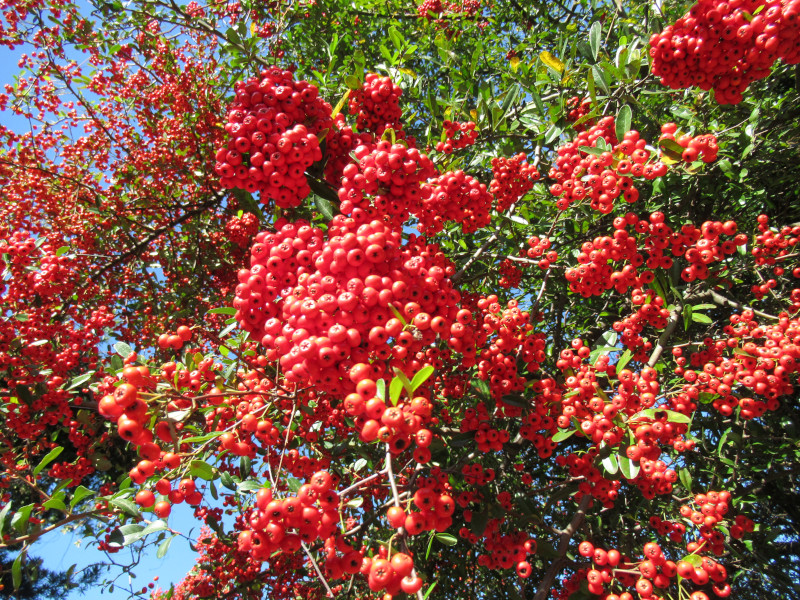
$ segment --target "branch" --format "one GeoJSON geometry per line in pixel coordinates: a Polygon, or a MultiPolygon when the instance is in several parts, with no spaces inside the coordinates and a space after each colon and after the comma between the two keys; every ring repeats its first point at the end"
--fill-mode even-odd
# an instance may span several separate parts
{"type": "Polygon", "coordinates": [[[755,315],[772,320],[778,320],[778,317],[757,310],[746,306],[735,300],[728,298],[713,290],[707,290],[707,292],[716,303],[725,306],[730,306],[742,311],[749,310],[755,315]]]}
{"type": "Polygon", "coordinates": [[[658,361],[664,350],[668,341],[674,332],[678,323],[683,310],[683,305],[679,302],[670,313],[668,319],[667,324],[664,330],[661,334],[655,347],[649,359],[647,365],[652,368],[658,361]]]}
{"type": "Polygon", "coordinates": [[[328,598],[334,598],[334,595],[318,564],[314,558],[305,542],[301,542],[301,544],[305,553],[311,562],[319,578],[326,590],[328,598]]]}
{"type": "Polygon", "coordinates": [[[534,600],[545,600],[558,574],[561,570],[566,560],[566,555],[569,545],[571,539],[583,522],[585,516],[585,512],[592,500],[591,494],[584,494],[580,501],[578,508],[569,525],[561,532],[559,543],[557,550],[557,558],[552,562],[550,567],[546,573],[537,590],[534,600]]]}

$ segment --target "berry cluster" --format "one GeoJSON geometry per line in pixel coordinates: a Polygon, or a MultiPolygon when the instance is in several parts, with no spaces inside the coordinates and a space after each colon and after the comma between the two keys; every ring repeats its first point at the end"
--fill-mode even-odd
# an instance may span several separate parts
{"type": "MultiPolygon", "coordinates": [[[[319,390],[330,393],[350,393],[356,389],[349,366],[372,358],[401,360],[449,332],[456,321],[460,296],[449,280],[453,268],[437,248],[413,237],[402,247],[400,234],[379,221],[357,225],[355,221],[339,215],[331,222],[325,240],[321,231],[301,222],[277,222],[277,234],[259,233],[251,252],[251,268],[240,270],[234,305],[239,323],[265,346],[267,360],[278,360],[287,380],[315,385],[319,390]]],[[[475,350],[458,338],[451,338],[451,347],[468,355],[475,350]]],[[[385,367],[380,362],[373,364],[372,380],[381,378],[385,367]]],[[[459,324],[462,337],[470,325],[459,324]]]]}
{"type": "Polygon", "coordinates": [[[498,284],[501,287],[505,289],[516,288],[520,284],[522,272],[510,259],[505,259],[500,263],[499,268],[500,278],[498,284]]]}
{"type": "MultiPolygon", "coordinates": [[[[591,112],[591,98],[588,97],[582,98],[575,96],[568,99],[566,103],[567,112],[566,117],[567,122],[571,123],[575,123],[586,116],[591,112]]],[[[588,119],[578,124],[574,125],[574,129],[579,132],[585,131],[586,127],[594,124],[593,119],[588,119]]]]}
{"type": "MultiPolygon", "coordinates": [[[[333,477],[326,471],[320,471],[311,478],[310,482],[302,485],[294,496],[288,496],[282,499],[273,498],[273,491],[269,488],[260,489],[256,495],[256,505],[249,518],[249,528],[240,532],[238,538],[238,550],[244,552],[249,552],[253,560],[262,561],[269,559],[274,552],[296,553],[300,549],[303,542],[310,543],[318,539],[329,539],[337,532],[339,523],[339,496],[333,488],[333,477]]],[[[353,574],[361,568],[360,553],[356,561],[354,556],[349,562],[353,574]]]]}
{"type": "MultiPolygon", "coordinates": [[[[646,543],[643,548],[643,560],[635,562],[615,549],[606,550],[596,546],[587,540],[578,545],[580,555],[591,560],[593,564],[592,568],[587,570],[583,569],[578,571],[588,584],[588,591],[608,599],[631,600],[635,597],[624,588],[633,588],[640,599],[657,598],[655,591],[668,589],[676,575],[681,580],[690,581],[699,587],[714,582],[713,590],[717,597],[726,597],[730,595],[730,586],[724,581],[728,578],[726,569],[711,558],[705,557],[696,559],[687,557],[677,563],[668,559],[659,545],[653,542],[646,543]]],[[[687,597],[691,600],[708,600],[707,594],[697,589],[687,597]]]]}
{"type": "Polygon", "coordinates": [[[356,115],[357,128],[361,131],[369,131],[380,137],[386,129],[391,128],[397,133],[403,132],[400,120],[402,113],[399,102],[402,91],[400,87],[393,83],[389,77],[383,77],[374,73],[370,73],[365,76],[363,85],[351,93],[349,101],[349,112],[356,115]]]}
{"type": "Polygon", "coordinates": [[[684,225],[679,233],[673,233],[670,240],[673,256],[684,256],[690,265],[682,270],[681,277],[684,281],[690,282],[699,279],[706,279],[712,274],[709,270],[709,266],[735,253],[737,247],[746,244],[748,237],[744,234],[737,234],[737,226],[735,222],[706,221],[699,228],[691,224],[684,225]],[[723,241],[722,235],[734,237],[723,241]]]}
{"type": "Polygon", "coordinates": [[[224,225],[224,238],[241,248],[245,248],[251,244],[253,236],[258,232],[259,225],[257,215],[247,212],[238,217],[233,217],[224,225]]]}
{"type": "Polygon", "coordinates": [[[340,112],[334,120],[333,126],[328,134],[326,141],[326,153],[327,159],[325,167],[325,175],[327,182],[334,186],[339,186],[343,170],[351,161],[350,153],[359,146],[367,146],[374,145],[373,135],[368,132],[355,132],[351,126],[345,124],[344,116],[340,112]]]}
{"type": "Polygon", "coordinates": [[[519,358],[530,373],[537,372],[545,358],[545,336],[541,333],[534,332],[529,313],[520,309],[517,300],[509,300],[505,308],[500,305],[497,295],[491,295],[478,301],[478,308],[483,312],[481,328],[488,342],[480,353],[478,365],[478,378],[488,382],[492,396],[496,399],[498,407],[503,409],[508,416],[521,414],[519,408],[505,404],[501,398],[510,393],[524,389],[526,378],[519,373],[517,361],[519,358]]]}
{"type": "Polygon", "coordinates": [[[164,349],[170,348],[174,350],[180,350],[186,342],[190,341],[192,337],[192,331],[189,327],[184,325],[185,326],[179,326],[174,333],[165,332],[158,337],[157,342],[159,348],[164,349]]]}
{"type": "Polygon", "coordinates": [[[454,150],[462,149],[474,144],[478,136],[475,123],[471,121],[465,122],[456,122],[444,120],[444,133],[446,139],[437,143],[436,150],[450,155],[454,150]]]}
{"type": "Polygon", "coordinates": [[[654,74],[661,77],[661,83],[674,89],[697,86],[705,90],[714,89],[717,101],[722,104],[736,104],[742,100],[742,94],[751,82],[767,77],[774,62],[779,58],[788,64],[800,63],[800,45],[797,41],[800,33],[800,3],[796,0],[733,0],[729,2],[719,2],[715,0],[700,0],[678,21],[650,39],[650,54],[653,58],[652,70],[654,74]]]}
{"type": "Polygon", "coordinates": [[[647,362],[647,354],[652,348],[652,343],[644,340],[641,335],[645,325],[649,325],[655,329],[662,329],[666,326],[669,312],[664,306],[664,300],[651,289],[645,290],[634,288],[631,295],[632,304],[636,307],[634,313],[619,321],[615,321],[612,326],[615,331],[621,333],[620,340],[625,347],[634,353],[634,359],[643,362],[647,362]]]}
{"type": "Polygon", "coordinates": [[[681,149],[681,160],[690,164],[698,160],[708,163],[713,162],[717,157],[718,151],[717,138],[712,134],[707,134],[695,136],[680,133],[676,123],[666,123],[661,126],[661,134],[659,138],[659,143],[662,147],[666,145],[661,142],[668,140],[675,142],[681,149]]]}
{"type": "Polygon", "coordinates": [[[215,170],[225,188],[241,188],[251,192],[260,192],[265,203],[267,199],[273,200],[278,207],[287,208],[298,206],[310,191],[304,173],[309,166],[323,157],[317,135],[331,126],[331,105],[318,97],[317,87],[305,81],[294,81],[292,72],[273,67],[261,72],[261,79],[253,78],[236,84],[236,99],[229,108],[225,129],[230,137],[226,146],[217,152],[215,170]]]}
{"type": "Polygon", "coordinates": [[[589,297],[603,294],[605,290],[615,288],[619,293],[623,293],[630,287],[644,283],[637,270],[644,262],[643,256],[638,253],[636,241],[624,228],[627,223],[623,218],[622,223],[614,222],[622,227],[614,232],[613,237],[603,236],[583,244],[577,257],[578,266],[567,268],[564,275],[569,284],[570,291],[589,297]],[[625,261],[629,263],[616,271],[610,261],[625,261]]]}
{"type": "Polygon", "coordinates": [[[549,187],[551,194],[559,198],[555,204],[561,210],[565,210],[574,202],[588,198],[592,209],[608,214],[613,208],[614,200],[621,195],[630,203],[636,202],[639,195],[630,176],[652,179],[666,175],[667,165],[662,162],[648,163],[652,153],[646,149],[647,142],[634,130],[628,131],[620,143],[616,138],[614,117],[606,116],[589,130],[581,132],[574,141],[560,147],[557,152],[558,156],[548,175],[557,182],[549,187]],[[592,154],[581,150],[582,146],[594,149],[592,154]]]}
{"type": "Polygon", "coordinates": [[[533,188],[534,182],[538,180],[540,175],[535,165],[530,165],[525,159],[525,154],[521,153],[511,158],[499,157],[492,159],[493,178],[488,189],[496,197],[496,211],[503,212],[533,188]]]}
{"type": "Polygon", "coordinates": [[[688,383],[684,390],[696,400],[700,393],[712,394],[714,398],[712,405],[724,415],[730,415],[739,406],[741,418],[750,419],[761,416],[768,410],[773,411],[779,408],[778,398],[793,393],[792,375],[800,370],[800,324],[797,319],[789,319],[785,312],[781,314],[778,322],[763,326],[754,321],[753,311],[747,310],[740,315],[732,315],[730,319],[731,325],[724,328],[729,339],[717,340],[707,339],[703,348],[691,354],[687,362],[681,351],[675,353],[678,357],[675,373],[682,376],[688,383]]]}
{"type": "Polygon", "coordinates": [[[427,199],[432,188],[422,184],[437,173],[430,158],[414,148],[408,148],[402,144],[391,144],[387,141],[380,141],[373,147],[366,145],[357,146],[354,154],[359,163],[350,163],[344,169],[338,194],[341,212],[357,219],[384,217],[388,219],[389,223],[398,227],[407,220],[410,214],[420,214],[423,201],[427,199]]]}
{"type": "Polygon", "coordinates": [[[433,235],[443,230],[445,222],[451,221],[461,223],[463,234],[473,233],[491,222],[490,213],[493,199],[486,186],[473,177],[460,170],[445,173],[430,182],[430,193],[426,192],[418,215],[419,221],[418,229],[425,235],[433,235]]]}
{"type": "Polygon", "coordinates": [[[529,248],[523,253],[529,258],[534,259],[539,258],[537,265],[542,271],[547,269],[558,260],[558,253],[554,250],[549,250],[551,243],[550,239],[546,237],[539,238],[538,236],[533,236],[527,240],[529,248]]]}
{"type": "MultiPolygon", "coordinates": [[[[755,243],[752,252],[757,265],[775,265],[791,252],[792,248],[800,242],[800,226],[784,227],[777,232],[770,229],[768,216],[761,214],[757,219],[759,232],[756,236],[755,243]]],[[[777,265],[774,271],[776,275],[783,275],[783,270],[777,265]]],[[[794,276],[800,275],[800,270],[795,269],[794,276]]]]}

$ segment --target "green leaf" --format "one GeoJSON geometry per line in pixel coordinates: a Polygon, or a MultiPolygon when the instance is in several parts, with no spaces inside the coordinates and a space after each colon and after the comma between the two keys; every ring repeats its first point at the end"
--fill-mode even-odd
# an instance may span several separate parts
{"type": "Polygon", "coordinates": [[[69,390],[79,387],[88,381],[94,376],[94,372],[91,372],[84,374],[73,379],[70,384],[67,388],[69,390]]]}
{"type": "Polygon", "coordinates": [[[210,481],[214,479],[214,471],[213,467],[203,460],[193,460],[190,464],[190,472],[193,477],[203,479],[207,481],[210,481]]]}
{"type": "Polygon", "coordinates": [[[679,412],[674,411],[670,410],[666,410],[668,422],[678,423],[682,423],[687,424],[691,422],[691,418],[690,417],[679,412]]]}
{"type": "Polygon", "coordinates": [[[602,32],[602,26],[599,21],[595,21],[590,28],[589,37],[589,43],[591,50],[593,59],[596,61],[599,54],[602,32]]]}
{"type": "Polygon", "coordinates": [[[238,312],[236,308],[230,307],[220,307],[209,310],[207,314],[217,314],[234,315],[238,312]]]}
{"type": "Polygon", "coordinates": [[[61,246],[56,252],[56,256],[60,257],[61,256],[65,254],[69,251],[69,247],[67,246],[61,246]]]}
{"type": "Polygon", "coordinates": [[[178,535],[174,534],[162,541],[157,550],[156,557],[159,559],[163,558],[167,553],[171,544],[173,539],[178,535]]]}
{"type": "Polygon", "coordinates": [[[52,497],[43,504],[43,508],[62,511],[67,513],[67,508],[63,500],[64,492],[62,491],[56,496],[52,497]]]}
{"type": "Polygon", "coordinates": [[[133,350],[129,345],[123,342],[118,342],[114,344],[114,348],[115,352],[124,358],[126,358],[132,354],[133,350]]]}
{"type": "Polygon", "coordinates": [[[83,500],[89,496],[94,495],[94,492],[85,487],[81,485],[73,492],[72,498],[70,502],[70,509],[72,509],[76,506],[83,500]]]}
{"type": "Polygon", "coordinates": [[[553,442],[557,443],[567,439],[576,433],[577,433],[577,429],[571,429],[567,430],[562,430],[553,435],[552,440],[553,442]]]}
{"type": "Polygon", "coordinates": [[[612,454],[602,459],[601,463],[606,472],[613,475],[617,473],[619,469],[619,464],[617,459],[617,455],[612,454]]]}
{"type": "Polygon", "coordinates": [[[130,500],[126,498],[111,498],[109,501],[110,503],[120,509],[126,514],[132,517],[137,518],[141,518],[141,514],[135,504],[130,500]]]}
{"type": "Polygon", "coordinates": [[[432,375],[434,371],[434,367],[430,365],[425,365],[419,372],[415,374],[410,384],[411,389],[410,394],[412,394],[432,375]]]}
{"type": "Polygon", "coordinates": [[[713,322],[711,318],[706,315],[692,312],[691,316],[692,320],[696,322],[705,324],[709,324],[713,322]]]}
{"type": "Polygon", "coordinates": [[[236,491],[237,485],[232,476],[226,471],[222,471],[220,474],[220,481],[224,487],[232,491],[236,491]]]}
{"type": "Polygon", "coordinates": [[[390,39],[396,48],[398,50],[402,50],[404,46],[404,41],[403,37],[396,27],[390,26],[388,30],[388,34],[390,39]]]}
{"type": "Polygon", "coordinates": [[[396,406],[398,402],[403,389],[403,383],[398,377],[394,377],[390,383],[389,394],[390,400],[392,405],[396,406]]]}
{"type": "Polygon", "coordinates": [[[39,463],[33,470],[33,475],[35,476],[39,474],[47,465],[53,461],[63,452],[64,448],[60,446],[52,449],[39,463]]]}
{"type": "Polygon", "coordinates": [[[615,123],[617,140],[621,141],[624,139],[624,135],[631,129],[632,112],[630,107],[626,103],[620,110],[615,123]]]}
{"type": "Polygon", "coordinates": [[[10,510],[12,505],[10,501],[0,510],[0,540],[4,532],[5,526],[5,521],[10,510]]]}
{"type": "Polygon", "coordinates": [[[620,454],[617,458],[621,472],[626,479],[632,480],[637,476],[640,470],[640,464],[630,460],[627,456],[620,454]]]}
{"type": "Polygon", "coordinates": [[[20,533],[24,533],[28,526],[30,515],[35,505],[33,504],[29,504],[23,507],[12,516],[11,523],[12,527],[20,533]]]}
{"type": "Polygon", "coordinates": [[[192,444],[200,444],[216,438],[222,435],[225,431],[215,431],[199,436],[195,436],[181,439],[181,443],[192,444]]]}
{"type": "Polygon", "coordinates": [[[689,469],[684,468],[679,470],[679,479],[681,484],[688,493],[692,493],[692,481],[691,474],[689,469]]]}
{"type": "Polygon", "coordinates": [[[702,563],[703,557],[699,554],[688,554],[681,559],[691,564],[696,567],[699,567],[702,563]]]}
{"type": "Polygon", "coordinates": [[[456,545],[458,541],[456,537],[451,534],[445,533],[435,533],[435,539],[447,546],[452,546],[456,545]]]}
{"type": "Polygon", "coordinates": [[[489,386],[486,381],[477,378],[472,380],[471,384],[481,396],[487,399],[491,397],[491,392],[489,386]]]}
{"type": "Polygon", "coordinates": [[[299,479],[293,477],[289,477],[286,481],[287,486],[292,493],[297,493],[302,485],[299,479]]]}
{"type": "Polygon", "coordinates": [[[377,391],[376,392],[377,397],[386,402],[386,384],[384,379],[378,379],[376,382],[377,391]]]}
{"type": "Polygon", "coordinates": [[[436,586],[438,582],[434,581],[428,589],[423,596],[423,600],[427,600],[427,599],[430,595],[436,586]]]}
{"type": "Polygon", "coordinates": [[[314,200],[317,211],[329,222],[335,216],[338,211],[336,207],[328,200],[320,196],[315,194],[314,196],[314,200]]]}
{"type": "Polygon", "coordinates": [[[344,81],[346,86],[351,90],[357,90],[362,86],[362,82],[360,78],[354,75],[350,74],[345,77],[344,81]]]}
{"type": "Polygon", "coordinates": [[[617,373],[624,369],[633,357],[633,353],[628,349],[623,353],[616,364],[616,369],[617,373]]]}
{"type": "Polygon", "coordinates": [[[587,146],[579,146],[579,150],[590,155],[599,156],[603,154],[603,152],[600,148],[587,146]]]}
{"type": "Polygon", "coordinates": [[[483,535],[488,524],[489,517],[489,513],[488,509],[473,513],[472,520],[470,524],[470,528],[473,534],[479,537],[483,535]]]}
{"type": "Polygon", "coordinates": [[[15,590],[19,588],[22,582],[22,573],[21,569],[23,560],[26,553],[23,551],[17,556],[12,565],[12,578],[13,586],[15,590]]]}

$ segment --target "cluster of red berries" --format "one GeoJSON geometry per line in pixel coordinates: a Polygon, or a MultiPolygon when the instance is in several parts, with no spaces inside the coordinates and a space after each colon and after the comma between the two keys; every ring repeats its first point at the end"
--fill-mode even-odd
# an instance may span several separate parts
{"type": "Polygon", "coordinates": [[[481,8],[481,0],[460,0],[460,2],[442,2],[442,0],[424,0],[417,8],[418,16],[431,20],[445,13],[454,14],[462,14],[468,17],[476,16],[481,8]]]}
{"type": "Polygon", "coordinates": [[[226,146],[217,152],[215,169],[224,188],[241,188],[251,192],[261,192],[263,202],[270,198],[277,206],[285,208],[296,207],[311,192],[304,174],[309,166],[322,158],[317,134],[331,127],[331,105],[319,98],[317,87],[305,81],[295,81],[292,72],[273,67],[262,71],[260,79],[254,78],[236,84],[236,98],[229,108],[225,129],[229,136],[226,146]]]}
{"type": "Polygon", "coordinates": [[[681,278],[685,281],[689,282],[699,279],[707,279],[711,274],[709,266],[736,252],[736,247],[746,244],[748,237],[744,234],[737,234],[737,224],[732,221],[723,222],[713,221],[706,221],[699,228],[690,224],[682,227],[680,234],[676,233],[671,237],[672,251],[673,255],[679,256],[683,255],[690,265],[681,271],[681,278]],[[722,235],[733,236],[733,239],[723,240],[722,235]]]}
{"type": "Polygon", "coordinates": [[[729,415],[739,406],[741,418],[749,419],[763,415],[768,410],[773,411],[779,408],[778,398],[793,393],[792,374],[800,371],[800,320],[789,318],[786,313],[781,313],[777,322],[763,327],[755,321],[752,311],[747,310],[740,314],[730,316],[731,325],[726,327],[727,340],[706,340],[703,349],[691,354],[688,361],[678,352],[676,374],[681,375],[690,384],[689,388],[695,397],[702,393],[714,394],[715,399],[712,405],[723,414],[729,415]],[[765,397],[766,401],[749,397],[739,398],[745,394],[765,397]]]}
{"type": "Polygon", "coordinates": [[[523,389],[527,380],[518,371],[518,359],[522,361],[529,373],[533,373],[538,371],[545,358],[545,334],[535,332],[529,312],[520,310],[517,300],[511,299],[504,308],[496,295],[491,295],[478,301],[478,308],[483,312],[481,328],[489,344],[480,352],[477,377],[488,382],[490,390],[497,403],[506,413],[522,414],[519,408],[504,404],[502,400],[503,396],[523,389]]]}
{"type": "Polygon", "coordinates": [[[381,545],[378,555],[373,557],[364,557],[360,572],[366,576],[369,589],[375,592],[386,590],[386,596],[392,597],[404,592],[411,595],[415,594],[421,589],[423,582],[415,573],[412,557],[402,552],[395,552],[390,558],[385,547],[381,545]]]}
{"type": "MultiPolygon", "coordinates": [[[[659,545],[653,542],[646,543],[643,548],[643,560],[635,563],[615,549],[605,550],[585,540],[579,546],[579,553],[593,562],[593,568],[579,571],[588,584],[588,591],[593,594],[601,595],[606,600],[633,600],[634,596],[623,588],[633,588],[640,599],[661,598],[655,594],[656,590],[667,590],[676,576],[700,586],[713,582],[713,590],[717,597],[728,597],[732,591],[725,581],[727,577],[726,569],[711,558],[705,557],[696,561],[698,567],[694,565],[694,560],[682,560],[677,563],[668,559],[659,545]],[[619,589],[620,593],[606,591],[607,587],[611,589],[619,589]]],[[[688,596],[690,600],[708,600],[707,594],[697,589],[688,596]]]]}
{"type": "Polygon", "coordinates": [[[541,270],[546,270],[558,260],[558,253],[554,250],[550,250],[552,243],[548,237],[543,237],[533,236],[527,240],[528,248],[523,254],[531,259],[539,259],[537,265],[541,270]]]}
{"type": "Polygon", "coordinates": [[[499,157],[492,159],[493,178],[488,189],[496,198],[496,210],[502,212],[518,201],[521,197],[532,189],[535,181],[539,179],[540,175],[535,165],[530,165],[525,159],[527,155],[520,153],[511,158],[499,157]]]}
{"type": "MultiPolygon", "coordinates": [[[[375,358],[400,360],[413,355],[441,335],[450,338],[451,348],[474,357],[474,345],[461,342],[470,327],[471,313],[456,309],[460,296],[449,279],[454,269],[438,248],[414,237],[401,247],[401,235],[379,220],[357,225],[355,221],[339,215],[331,222],[325,240],[321,231],[301,222],[278,221],[276,234],[259,233],[251,252],[251,268],[240,270],[234,305],[239,323],[265,346],[267,360],[279,360],[287,380],[316,385],[320,391],[348,394],[356,389],[349,366],[375,358]],[[450,330],[457,324],[458,334],[450,330]]],[[[385,363],[375,362],[372,380],[384,375],[385,363]]]]}
{"type": "Polygon", "coordinates": [[[514,262],[507,258],[500,263],[499,268],[500,277],[498,284],[500,287],[506,289],[515,288],[520,284],[521,280],[522,271],[516,266],[514,262]]]}
{"type": "MultiPolygon", "coordinates": [[[[588,97],[582,98],[575,96],[568,99],[566,103],[567,112],[565,117],[568,123],[575,123],[587,115],[591,112],[591,98],[588,97]]],[[[591,118],[574,126],[574,129],[579,132],[584,131],[586,127],[595,124],[591,118]]]]}
{"type": "Polygon", "coordinates": [[[548,175],[557,182],[550,186],[550,193],[558,198],[556,205],[561,210],[565,210],[574,202],[588,198],[592,209],[608,214],[613,209],[614,201],[621,194],[628,203],[636,202],[639,195],[630,176],[652,179],[666,175],[667,165],[662,162],[649,162],[652,153],[646,149],[647,142],[634,130],[628,131],[620,143],[615,137],[615,117],[608,116],[603,118],[589,130],[581,132],[574,141],[560,147],[557,151],[558,156],[548,175]],[[596,148],[596,154],[585,152],[581,147],[596,148]]]}
{"type": "Polygon", "coordinates": [[[788,64],[800,63],[800,44],[797,40],[800,27],[800,2],[796,0],[732,0],[726,3],[713,0],[700,0],[678,21],[650,39],[650,54],[653,58],[652,72],[660,77],[663,84],[674,89],[697,86],[705,90],[714,89],[717,101],[722,104],[736,104],[742,100],[742,94],[752,81],[767,77],[774,62],[779,58],[788,64]]]}
{"type": "Polygon", "coordinates": [[[350,154],[354,149],[361,145],[368,146],[375,144],[372,133],[354,131],[352,127],[346,124],[344,115],[340,113],[334,118],[334,123],[326,139],[326,154],[327,158],[325,168],[326,179],[331,185],[336,186],[340,185],[343,170],[352,160],[350,154]]]}
{"type": "MultiPolygon", "coordinates": [[[[202,501],[203,495],[196,487],[195,481],[190,478],[184,478],[178,483],[178,487],[173,489],[171,481],[163,477],[155,483],[155,491],[164,499],[158,500],[154,492],[149,489],[142,489],[135,496],[135,503],[144,508],[152,507],[155,515],[160,518],[165,519],[171,514],[172,506],[185,502],[192,506],[198,506],[202,501]]],[[[149,477],[153,475],[154,471],[146,467],[146,472],[142,471],[142,460],[138,468],[142,475],[149,477]]],[[[135,483],[142,483],[142,481],[135,481],[135,483]]]]}
{"type": "MultiPolygon", "coordinates": [[[[256,495],[256,504],[248,519],[249,528],[240,532],[238,538],[238,550],[244,552],[249,552],[253,560],[262,561],[269,559],[274,552],[284,552],[291,553],[299,551],[303,542],[310,543],[318,539],[326,539],[332,537],[339,529],[339,496],[333,488],[333,477],[326,471],[320,471],[311,478],[310,482],[302,485],[295,495],[280,499],[274,498],[272,488],[261,488],[256,495]]],[[[348,562],[356,562],[354,573],[361,567],[361,560],[348,562]]]]}
{"type": "Polygon", "coordinates": [[[430,182],[430,193],[426,192],[418,215],[419,221],[418,229],[425,235],[433,235],[443,230],[446,221],[461,223],[463,234],[473,233],[491,222],[490,213],[493,199],[486,186],[473,177],[460,170],[445,173],[430,182]]]}
{"type": "Polygon", "coordinates": [[[649,520],[649,523],[657,532],[660,535],[668,537],[673,542],[678,543],[682,541],[686,532],[686,525],[665,519],[657,515],[652,515],[649,520]]]}
{"type": "Polygon", "coordinates": [[[186,342],[190,341],[192,337],[192,329],[184,325],[178,327],[174,333],[165,332],[160,335],[157,340],[157,345],[162,349],[170,348],[174,350],[180,350],[186,342]]]}
{"type": "Polygon", "coordinates": [[[532,409],[522,416],[522,422],[519,432],[520,436],[530,441],[536,450],[539,457],[543,459],[550,457],[557,446],[552,437],[558,430],[556,419],[559,411],[556,407],[560,404],[564,389],[551,377],[547,377],[540,380],[534,380],[532,387],[534,395],[530,400],[532,409]]]}
{"type": "Polygon", "coordinates": [[[349,163],[344,169],[338,194],[341,212],[357,219],[384,217],[392,224],[398,227],[407,220],[410,214],[420,214],[423,202],[432,189],[422,184],[436,175],[436,169],[427,155],[398,143],[393,145],[387,141],[380,141],[374,147],[363,145],[357,147],[354,154],[359,163],[349,163]]]}
{"type": "MultiPolygon", "coordinates": [[[[613,237],[605,236],[598,237],[591,241],[584,242],[577,257],[578,266],[567,268],[565,272],[565,278],[569,283],[570,291],[589,297],[603,294],[605,290],[614,288],[620,293],[624,293],[629,287],[645,283],[636,269],[644,263],[644,257],[638,253],[636,241],[624,228],[619,228],[614,232],[613,237]],[[626,261],[630,263],[616,271],[609,261],[626,261]]],[[[623,220],[620,225],[625,228],[627,222],[623,220]]]]}
{"type": "Polygon", "coordinates": [[[436,151],[450,154],[456,150],[464,148],[474,144],[478,136],[475,123],[471,121],[465,122],[457,122],[446,120],[444,122],[444,133],[446,137],[445,141],[438,142],[436,146],[436,151]]]}
{"type": "Polygon", "coordinates": [[[719,150],[716,137],[712,134],[706,134],[695,136],[680,133],[677,124],[671,122],[661,125],[661,134],[659,138],[660,143],[665,140],[670,140],[675,142],[681,149],[681,160],[690,164],[698,160],[708,163],[713,162],[716,158],[719,150]]]}
{"type": "MultiPolygon", "coordinates": [[[[777,232],[769,228],[769,216],[761,214],[757,219],[759,232],[756,236],[755,243],[752,252],[757,265],[774,265],[790,253],[792,248],[800,242],[800,226],[784,227],[777,232]]],[[[775,275],[782,275],[784,270],[779,266],[775,266],[775,275]]],[[[795,277],[800,276],[800,266],[792,272],[795,277]]]]}
{"type": "Polygon", "coordinates": [[[484,551],[478,555],[478,564],[490,569],[497,570],[514,568],[518,576],[524,579],[529,577],[532,573],[532,566],[527,559],[529,555],[537,553],[537,541],[524,532],[508,533],[504,534],[500,532],[501,519],[490,519],[482,535],[484,551]]]}
{"type": "Polygon", "coordinates": [[[357,389],[345,397],[344,406],[346,413],[354,418],[354,426],[360,430],[360,439],[365,442],[379,441],[388,445],[393,454],[398,454],[410,446],[413,441],[417,445],[412,456],[420,464],[426,464],[430,459],[431,454],[428,448],[433,440],[432,432],[422,426],[431,419],[433,406],[427,398],[420,395],[391,406],[376,395],[377,383],[371,378],[369,366],[361,363],[352,366],[350,377],[357,389]]]}
{"type": "Polygon", "coordinates": [[[634,354],[634,360],[646,362],[648,353],[652,348],[652,343],[643,339],[641,334],[646,324],[655,329],[662,329],[666,326],[670,311],[665,308],[663,298],[659,296],[652,289],[644,290],[636,288],[631,291],[631,300],[635,310],[631,315],[613,323],[612,329],[621,334],[620,339],[621,343],[634,354]]]}
{"type": "Polygon", "coordinates": [[[380,137],[387,128],[395,130],[396,134],[402,131],[400,120],[402,113],[399,102],[402,91],[389,77],[383,77],[374,73],[370,73],[365,76],[364,84],[358,89],[352,91],[349,100],[349,112],[356,115],[357,128],[361,131],[369,131],[380,137]]]}
{"type": "MultiPolygon", "coordinates": [[[[474,408],[467,409],[461,422],[460,430],[462,433],[473,432],[478,450],[485,453],[492,451],[498,452],[502,450],[504,444],[510,440],[510,433],[504,429],[499,430],[490,426],[491,418],[485,403],[481,402],[474,408]]],[[[472,475],[471,470],[475,465],[465,465],[462,471],[468,484],[473,479],[478,479],[483,475],[482,470],[472,475]]]]}
{"type": "Polygon", "coordinates": [[[251,244],[253,236],[258,232],[259,225],[258,218],[254,213],[247,212],[239,216],[233,217],[224,225],[224,239],[228,240],[241,248],[247,247],[251,244]]]}

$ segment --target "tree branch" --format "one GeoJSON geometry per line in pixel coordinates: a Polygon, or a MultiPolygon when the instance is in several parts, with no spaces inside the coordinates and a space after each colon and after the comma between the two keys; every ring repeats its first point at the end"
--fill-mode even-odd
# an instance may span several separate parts
{"type": "Polygon", "coordinates": [[[557,558],[553,561],[541,582],[533,600],[545,600],[548,595],[556,577],[563,567],[566,560],[566,555],[569,545],[571,539],[583,522],[585,517],[585,513],[592,499],[591,495],[585,494],[581,499],[576,512],[568,526],[561,532],[559,543],[557,550],[557,558]]]}

